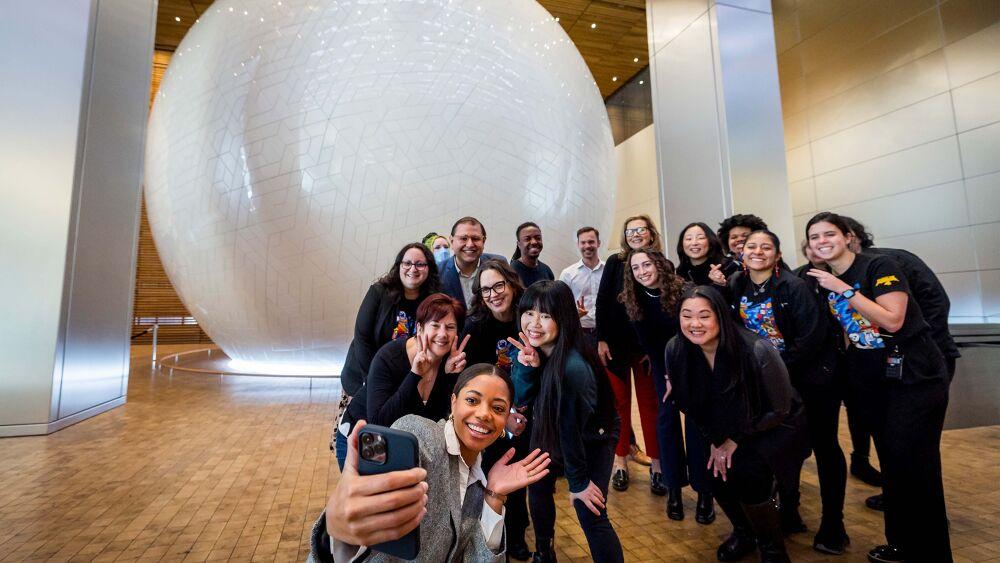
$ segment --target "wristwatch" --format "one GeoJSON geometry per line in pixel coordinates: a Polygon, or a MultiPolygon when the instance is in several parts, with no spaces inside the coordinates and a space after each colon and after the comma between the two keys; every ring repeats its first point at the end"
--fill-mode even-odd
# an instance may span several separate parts
{"type": "Polygon", "coordinates": [[[842,297],[849,300],[851,298],[856,294],[855,290],[850,288],[841,293],[842,297]]]}

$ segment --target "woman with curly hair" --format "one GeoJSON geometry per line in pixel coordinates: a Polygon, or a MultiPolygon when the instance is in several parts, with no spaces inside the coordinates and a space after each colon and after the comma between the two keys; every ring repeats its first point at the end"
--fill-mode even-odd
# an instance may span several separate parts
{"type": "MultiPolygon", "coordinates": [[[[685,286],[684,280],[676,275],[673,264],[656,248],[631,249],[626,258],[629,269],[624,274],[623,289],[619,297],[635,329],[642,346],[650,358],[651,370],[658,397],[663,397],[666,393],[664,350],[667,343],[678,332],[678,321],[675,313],[679,297],[685,286]]],[[[696,522],[709,525],[715,518],[714,504],[707,470],[708,444],[695,424],[688,420],[686,425],[687,453],[679,413],[675,405],[669,402],[659,402],[656,419],[656,433],[661,459],[654,461],[651,475],[658,479],[661,467],[667,490],[667,514],[670,519],[681,520],[685,517],[680,489],[689,482],[698,495],[696,522]]]]}

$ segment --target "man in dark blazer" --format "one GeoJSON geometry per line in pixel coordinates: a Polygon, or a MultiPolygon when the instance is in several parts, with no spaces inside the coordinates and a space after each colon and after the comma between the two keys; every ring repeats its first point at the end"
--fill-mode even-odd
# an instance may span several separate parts
{"type": "Polygon", "coordinates": [[[485,228],[479,220],[470,216],[459,219],[453,226],[451,232],[451,246],[454,256],[437,263],[443,292],[463,303],[468,308],[472,301],[472,285],[477,271],[482,260],[497,259],[507,263],[503,256],[484,253],[486,234],[485,228]]]}

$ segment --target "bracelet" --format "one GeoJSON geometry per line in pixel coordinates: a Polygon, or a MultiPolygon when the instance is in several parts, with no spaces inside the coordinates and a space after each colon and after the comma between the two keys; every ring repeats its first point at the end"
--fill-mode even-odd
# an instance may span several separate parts
{"type": "Polygon", "coordinates": [[[502,504],[506,502],[507,498],[507,495],[502,495],[489,488],[485,488],[485,494],[490,497],[494,498],[500,501],[502,504]]]}

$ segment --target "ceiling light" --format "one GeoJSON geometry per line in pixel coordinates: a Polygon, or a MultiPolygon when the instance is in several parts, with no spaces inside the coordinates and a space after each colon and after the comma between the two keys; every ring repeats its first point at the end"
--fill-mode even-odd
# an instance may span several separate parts
{"type": "Polygon", "coordinates": [[[175,16],[174,20],[177,22],[181,22],[182,20],[179,16],[175,16]]]}
{"type": "Polygon", "coordinates": [[[640,80],[639,83],[641,85],[645,84],[644,83],[644,80],[640,80]]]}
{"type": "Polygon", "coordinates": [[[556,17],[555,20],[557,22],[561,21],[560,20],[560,17],[556,17]]]}
{"type": "Polygon", "coordinates": [[[638,63],[639,62],[639,58],[637,57],[636,56],[633,60],[634,63],[638,63]]]}
{"type": "Polygon", "coordinates": [[[596,29],[597,27],[597,23],[591,23],[590,25],[591,29],[596,29]]]}
{"type": "Polygon", "coordinates": [[[613,82],[615,82],[619,79],[618,78],[617,76],[613,76],[612,79],[613,82]]]}

